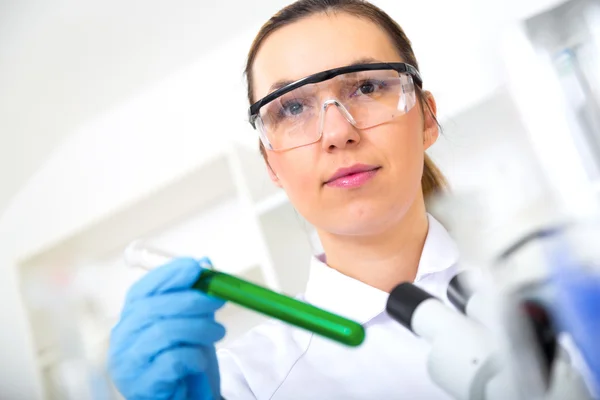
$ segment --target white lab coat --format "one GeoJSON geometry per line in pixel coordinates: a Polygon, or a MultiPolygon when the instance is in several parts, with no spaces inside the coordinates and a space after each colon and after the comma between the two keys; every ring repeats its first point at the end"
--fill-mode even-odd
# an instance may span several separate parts
{"type": "MultiPolygon", "coordinates": [[[[321,258],[313,258],[304,300],[317,306],[360,322],[366,327],[366,339],[361,346],[353,349],[278,321],[270,321],[251,330],[229,347],[218,351],[220,365],[222,394],[226,400],[250,399],[267,400],[322,399],[326,400],[349,399],[424,399],[429,400],[450,398],[430,380],[426,368],[428,344],[390,318],[384,310],[388,294],[344,275],[328,267],[321,258]]],[[[439,222],[429,215],[429,229],[418,268],[415,284],[445,301],[448,282],[457,272],[458,251],[456,245],[439,222]]]]}

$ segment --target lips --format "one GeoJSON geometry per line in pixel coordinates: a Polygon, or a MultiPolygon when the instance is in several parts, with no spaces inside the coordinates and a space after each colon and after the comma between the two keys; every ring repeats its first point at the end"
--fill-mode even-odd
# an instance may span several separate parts
{"type": "Polygon", "coordinates": [[[338,169],[325,183],[327,185],[335,184],[335,183],[347,180],[355,176],[357,177],[362,176],[370,176],[381,167],[374,165],[357,164],[350,167],[338,169]]]}

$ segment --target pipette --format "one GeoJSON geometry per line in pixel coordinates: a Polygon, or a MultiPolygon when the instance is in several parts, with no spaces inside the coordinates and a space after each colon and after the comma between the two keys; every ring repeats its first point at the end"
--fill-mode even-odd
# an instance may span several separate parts
{"type": "MultiPolygon", "coordinates": [[[[220,298],[307,330],[349,346],[358,346],[364,341],[365,333],[363,326],[358,323],[288,296],[281,294],[234,276],[213,269],[212,264],[208,258],[198,260],[203,270],[193,287],[209,295],[220,298]]],[[[165,264],[178,257],[141,241],[135,241],[126,248],[125,255],[125,260],[127,264],[149,270],[165,264]]]]}

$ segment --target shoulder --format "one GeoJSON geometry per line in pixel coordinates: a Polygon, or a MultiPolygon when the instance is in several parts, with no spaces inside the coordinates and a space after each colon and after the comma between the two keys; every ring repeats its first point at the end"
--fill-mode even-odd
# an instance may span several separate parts
{"type": "Polygon", "coordinates": [[[252,398],[270,398],[272,394],[286,378],[295,364],[307,350],[309,345],[312,334],[275,320],[271,320],[249,331],[226,348],[219,349],[217,353],[220,368],[223,396],[228,399],[245,398],[242,393],[252,394],[252,398]]]}

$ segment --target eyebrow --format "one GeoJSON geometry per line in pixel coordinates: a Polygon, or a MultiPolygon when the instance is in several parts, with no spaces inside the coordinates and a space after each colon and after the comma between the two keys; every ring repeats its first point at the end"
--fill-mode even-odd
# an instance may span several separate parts
{"type": "MultiPolygon", "coordinates": [[[[274,84],[270,86],[268,94],[273,92],[284,87],[297,81],[298,80],[277,80],[274,84]]],[[[383,62],[372,57],[362,57],[355,60],[351,63],[346,66],[351,66],[363,64],[374,63],[378,63],[383,62]]]]}

